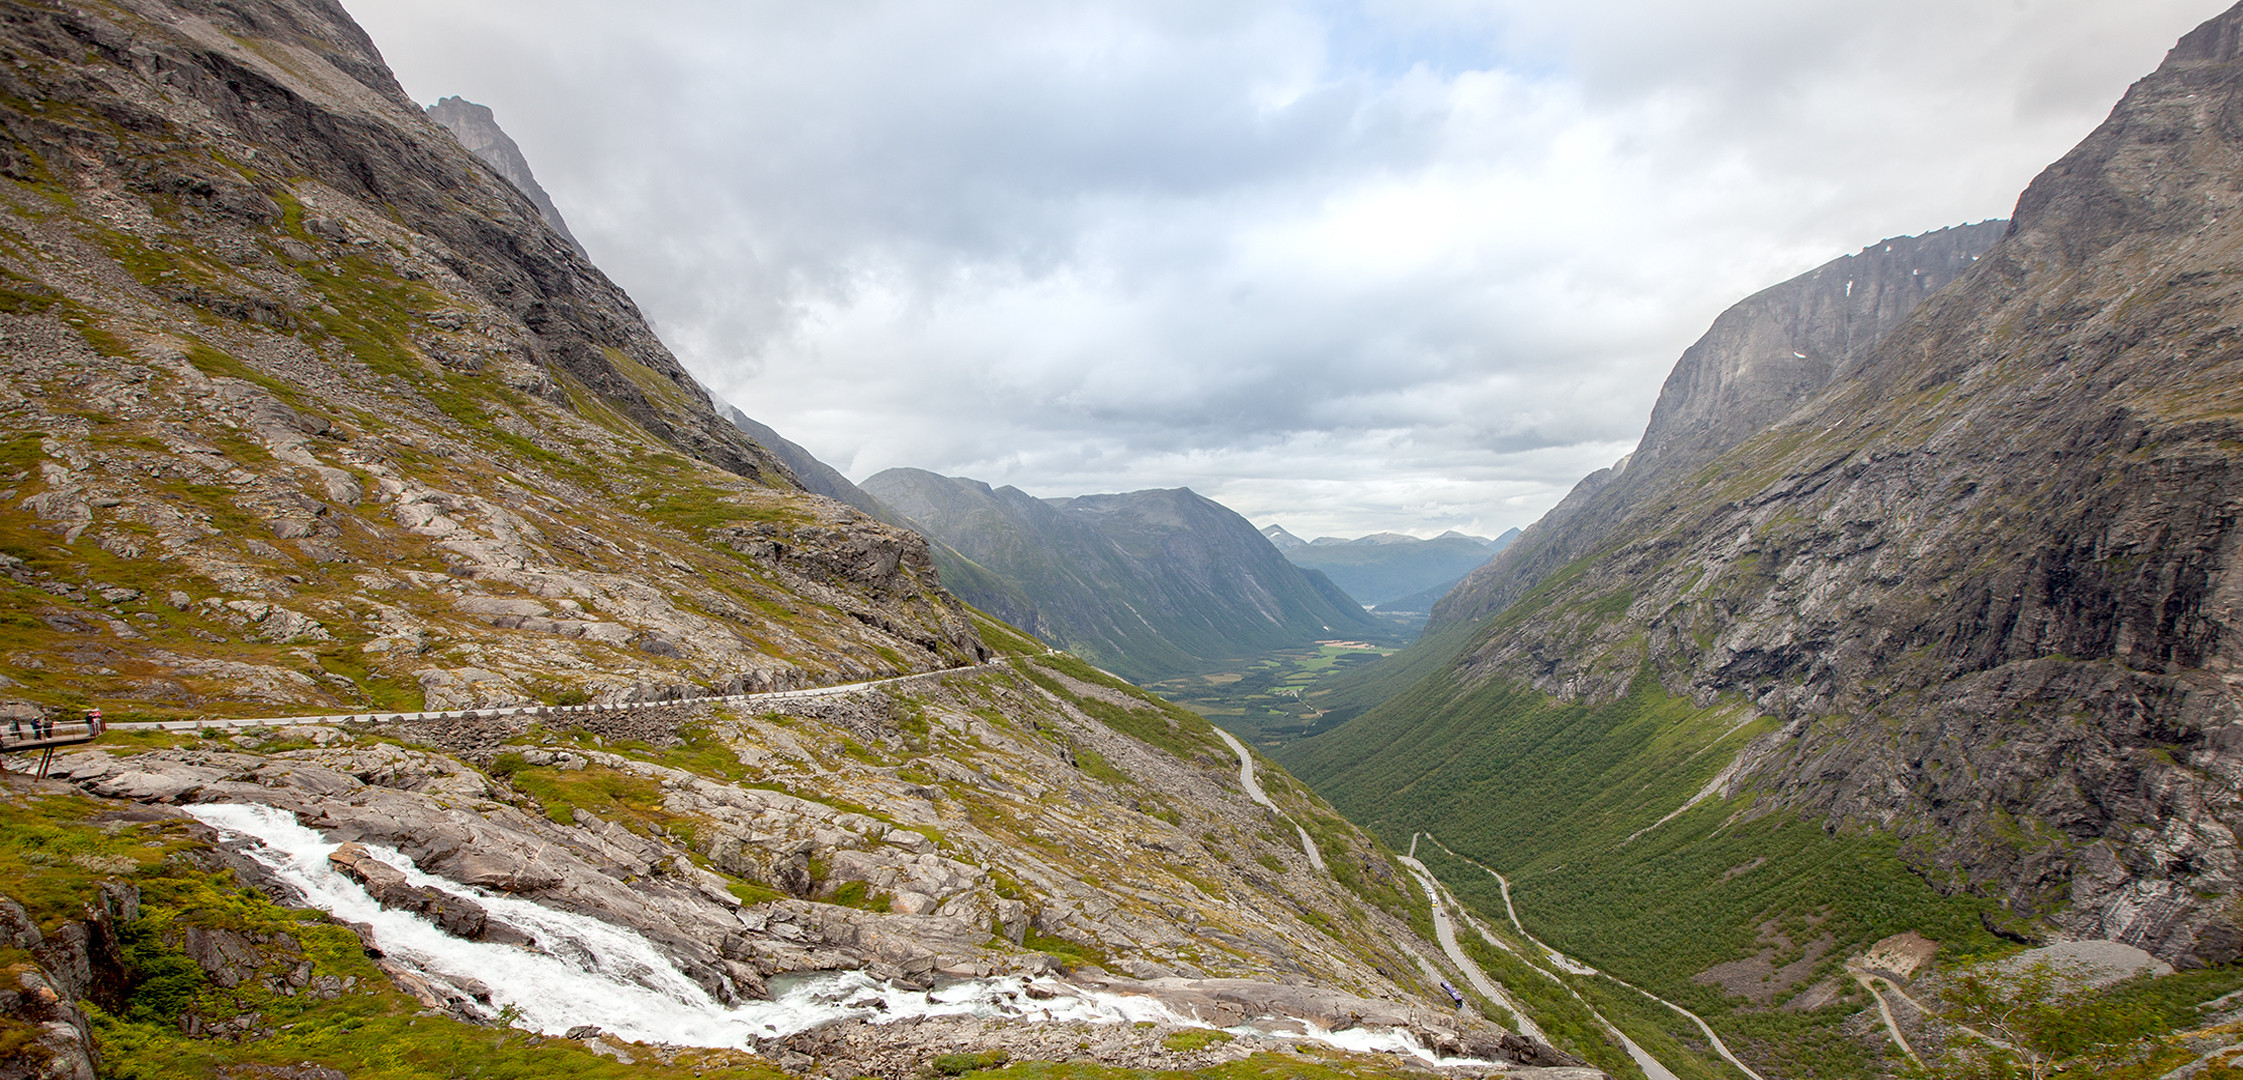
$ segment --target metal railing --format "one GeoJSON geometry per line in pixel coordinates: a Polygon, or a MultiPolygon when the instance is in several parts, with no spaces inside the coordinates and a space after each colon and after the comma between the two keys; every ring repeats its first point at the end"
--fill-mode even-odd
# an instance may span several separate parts
{"type": "Polygon", "coordinates": [[[0,728],[0,753],[37,753],[39,758],[35,773],[40,779],[46,777],[56,748],[90,742],[97,738],[104,728],[99,720],[88,719],[70,722],[43,720],[12,720],[0,728]]]}

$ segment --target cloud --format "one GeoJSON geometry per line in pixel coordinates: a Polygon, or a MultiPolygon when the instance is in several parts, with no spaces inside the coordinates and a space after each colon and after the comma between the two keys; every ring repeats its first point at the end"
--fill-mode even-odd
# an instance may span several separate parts
{"type": "Polygon", "coordinates": [[[1879,5],[1811,5],[1789,0],[1319,0],[785,4],[776,0],[355,0],[351,5],[417,98],[457,93],[494,107],[601,266],[628,287],[684,362],[715,391],[855,476],[905,464],[1055,495],[1185,484],[1303,535],[1522,526],[1634,443],[1671,362],[1726,305],[1757,289],[1881,238],[2005,214],[2029,178],[2083,136],[2180,34],[2225,6],[2218,0],[1899,0],[1879,5]]]}

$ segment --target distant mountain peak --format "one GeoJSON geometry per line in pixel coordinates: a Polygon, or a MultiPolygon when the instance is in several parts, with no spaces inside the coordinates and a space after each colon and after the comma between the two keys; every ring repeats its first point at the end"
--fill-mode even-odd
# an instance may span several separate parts
{"type": "Polygon", "coordinates": [[[1262,534],[1281,551],[1288,551],[1307,546],[1307,542],[1302,540],[1282,527],[1274,524],[1260,530],[1262,534]]]}
{"type": "Polygon", "coordinates": [[[529,198],[549,226],[582,255],[589,256],[570,230],[549,195],[537,181],[526,158],[515,141],[500,128],[491,109],[457,96],[441,99],[426,110],[429,117],[448,130],[474,155],[492,168],[529,198]]]}

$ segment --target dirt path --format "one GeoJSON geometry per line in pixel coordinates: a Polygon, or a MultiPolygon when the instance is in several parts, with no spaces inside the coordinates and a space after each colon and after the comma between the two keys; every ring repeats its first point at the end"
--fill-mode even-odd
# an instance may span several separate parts
{"type": "Polygon", "coordinates": [[[1876,983],[1882,980],[1860,971],[1854,971],[1853,975],[1859,984],[1868,991],[1875,1001],[1890,1038],[1910,1059],[1921,1065],[1922,1061],[1900,1030],[1887,1000],[1877,987],[1876,983]]]}

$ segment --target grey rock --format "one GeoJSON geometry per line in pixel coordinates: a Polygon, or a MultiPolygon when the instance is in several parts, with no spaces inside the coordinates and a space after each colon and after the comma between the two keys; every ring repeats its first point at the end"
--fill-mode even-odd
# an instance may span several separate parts
{"type": "Polygon", "coordinates": [[[502,130],[488,107],[454,96],[441,99],[427,110],[428,116],[448,130],[473,154],[522,192],[538,210],[542,219],[580,255],[586,255],[582,246],[569,230],[560,212],[535,177],[528,161],[512,138],[502,130]]]}

